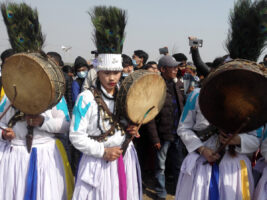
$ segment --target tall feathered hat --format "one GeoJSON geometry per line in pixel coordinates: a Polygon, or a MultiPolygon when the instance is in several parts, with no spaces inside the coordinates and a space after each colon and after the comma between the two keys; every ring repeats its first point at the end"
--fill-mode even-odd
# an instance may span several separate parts
{"type": "Polygon", "coordinates": [[[245,59],[253,61],[257,61],[258,58],[264,50],[266,46],[267,36],[267,0],[257,0],[253,2],[250,0],[238,0],[235,4],[234,9],[230,13],[229,19],[230,25],[228,36],[226,43],[226,47],[230,55],[230,57],[234,59],[239,58],[245,59]]]}
{"type": "Polygon", "coordinates": [[[116,7],[96,6],[93,10],[88,12],[90,16],[95,29],[93,37],[97,50],[99,54],[98,59],[97,71],[101,71],[105,70],[112,71],[122,71],[123,67],[122,66],[122,59],[121,55],[123,47],[123,44],[125,36],[125,32],[124,32],[127,20],[126,11],[116,7]]]}
{"type": "Polygon", "coordinates": [[[18,3],[7,3],[9,4],[1,3],[1,10],[5,25],[6,25],[10,44],[15,53],[26,52],[38,52],[42,49],[44,42],[44,37],[41,31],[41,26],[38,19],[38,13],[36,9],[33,9],[24,3],[16,4],[18,3]]]}

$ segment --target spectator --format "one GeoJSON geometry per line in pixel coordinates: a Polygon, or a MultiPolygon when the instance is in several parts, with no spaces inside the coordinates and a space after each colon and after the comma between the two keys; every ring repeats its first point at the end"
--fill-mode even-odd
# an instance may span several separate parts
{"type": "Polygon", "coordinates": [[[71,79],[65,71],[64,73],[64,63],[62,59],[61,55],[56,52],[48,52],[47,55],[50,59],[54,61],[58,67],[62,70],[65,80],[66,88],[64,96],[71,116],[71,113],[73,105],[73,101],[71,93],[72,89],[72,77],[71,79]]]}
{"type": "Polygon", "coordinates": [[[64,65],[64,63],[63,63],[61,55],[56,52],[48,52],[47,55],[50,59],[54,61],[57,65],[58,66],[62,69],[62,68],[64,65]]]}
{"type": "Polygon", "coordinates": [[[133,69],[133,65],[132,61],[130,57],[124,54],[122,54],[122,65],[123,67],[122,76],[121,78],[123,79],[128,76],[128,75],[134,71],[133,69]]]}
{"type": "Polygon", "coordinates": [[[183,64],[180,66],[185,67],[187,62],[187,57],[182,53],[179,53],[171,55],[174,57],[177,62],[181,62],[183,64]]]}
{"type": "Polygon", "coordinates": [[[68,65],[65,65],[62,70],[62,71],[72,78],[73,79],[74,79],[74,75],[72,67],[68,65]]]}
{"type": "Polygon", "coordinates": [[[171,55],[174,57],[176,61],[180,63],[179,66],[177,76],[178,79],[182,81],[182,78],[185,72],[185,69],[187,61],[187,57],[182,53],[179,53],[171,55]]]}
{"type": "Polygon", "coordinates": [[[97,76],[96,68],[98,64],[99,60],[98,62],[98,53],[96,49],[95,51],[91,51],[91,54],[94,54],[94,60],[93,58],[92,63],[93,67],[91,69],[89,68],[90,69],[86,78],[84,81],[82,88],[82,91],[89,89],[91,86],[95,86],[96,83],[95,83],[97,76]]]}
{"type": "Polygon", "coordinates": [[[177,135],[176,132],[178,125],[179,119],[183,109],[184,99],[183,93],[179,90],[184,85],[179,81],[173,82],[176,77],[178,69],[178,62],[172,57],[167,55],[162,57],[159,61],[158,65],[161,71],[161,73],[166,83],[167,89],[167,93],[165,102],[163,108],[153,121],[149,125],[149,133],[154,146],[157,150],[156,177],[157,183],[156,187],[157,197],[160,199],[165,199],[167,194],[165,186],[165,162],[168,154],[171,156],[171,165],[174,178],[174,188],[177,182],[182,162],[187,153],[186,149],[181,140],[177,135]]]}
{"type": "Polygon", "coordinates": [[[159,73],[160,72],[158,68],[157,63],[155,61],[151,61],[147,63],[145,67],[146,70],[153,72],[158,72],[159,73]]]}
{"type": "Polygon", "coordinates": [[[66,82],[66,86],[65,95],[64,95],[66,99],[67,105],[70,113],[70,117],[72,114],[72,110],[74,102],[73,103],[72,94],[72,84],[74,77],[73,71],[71,66],[67,65],[66,65],[62,68],[62,72],[63,71],[66,82]]]}
{"type": "Polygon", "coordinates": [[[184,94],[187,95],[191,92],[196,88],[199,87],[199,81],[200,81],[199,77],[198,77],[196,72],[196,68],[193,63],[189,62],[188,62],[185,69],[185,73],[183,77],[184,89],[184,94]]]}
{"type": "Polygon", "coordinates": [[[146,63],[148,59],[148,54],[142,50],[137,50],[135,51],[134,52],[134,53],[132,57],[133,58],[132,62],[133,61],[134,70],[136,70],[143,69],[143,68],[146,63]]]}
{"type": "Polygon", "coordinates": [[[84,81],[87,76],[89,68],[89,67],[86,60],[83,58],[79,56],[75,59],[74,68],[74,73],[77,78],[73,81],[72,86],[72,94],[73,102],[75,103],[76,100],[78,95],[80,94],[82,86],[84,81]]]}

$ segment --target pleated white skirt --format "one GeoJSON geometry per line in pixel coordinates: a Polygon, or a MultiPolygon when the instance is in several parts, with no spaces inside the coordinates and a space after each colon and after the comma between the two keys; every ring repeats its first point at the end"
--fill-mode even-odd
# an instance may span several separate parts
{"type": "MultiPolygon", "coordinates": [[[[66,194],[66,185],[64,180],[65,176],[64,173],[64,169],[61,157],[59,152],[56,146],[55,140],[51,138],[51,139],[44,141],[39,140],[39,141],[34,140],[33,142],[38,142],[40,144],[34,143],[32,147],[37,149],[37,191],[37,200],[63,200],[67,199],[66,194]]],[[[0,200],[15,200],[24,199],[25,191],[27,190],[26,186],[26,182],[28,173],[29,163],[31,154],[27,152],[24,140],[15,140],[6,147],[3,153],[0,165],[0,200]]]]}
{"type": "Polygon", "coordinates": [[[0,140],[0,162],[1,164],[1,160],[4,152],[7,146],[7,142],[5,141],[0,140]]]}
{"type": "MultiPolygon", "coordinates": [[[[212,167],[210,164],[203,165],[205,158],[196,153],[190,153],[183,162],[176,190],[175,200],[205,200],[209,199],[209,190],[212,167]]],[[[231,157],[227,152],[221,161],[219,165],[219,195],[220,199],[230,200],[242,200],[243,196],[242,195],[241,168],[240,162],[242,159],[245,163],[247,170],[247,174],[249,185],[249,189],[250,197],[253,198],[254,186],[254,182],[251,169],[251,164],[247,156],[243,155],[237,153],[237,157],[231,157]]]]}
{"type": "Polygon", "coordinates": [[[262,176],[259,181],[255,190],[254,197],[253,199],[256,200],[266,200],[267,198],[267,164],[265,161],[265,166],[263,170],[262,176]]]}
{"type": "MultiPolygon", "coordinates": [[[[87,155],[83,155],[80,162],[78,171],[77,178],[73,196],[73,200],[120,200],[119,191],[118,168],[117,161],[108,162],[100,158],[95,158],[87,155]]],[[[128,148],[123,159],[124,161],[127,183],[127,200],[137,200],[142,199],[142,195],[141,174],[140,168],[137,156],[135,149],[131,142],[128,148]]]]}

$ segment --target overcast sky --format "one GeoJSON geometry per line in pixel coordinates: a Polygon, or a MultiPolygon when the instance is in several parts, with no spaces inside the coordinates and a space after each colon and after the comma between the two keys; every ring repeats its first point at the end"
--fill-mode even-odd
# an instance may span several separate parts
{"type": "MultiPolygon", "coordinates": [[[[177,53],[182,52],[191,60],[191,56],[189,53],[188,36],[195,36],[204,40],[203,47],[200,51],[203,60],[207,62],[212,60],[216,57],[221,56],[226,54],[225,43],[229,27],[228,20],[229,13],[234,4],[234,0],[23,0],[15,0],[12,2],[25,2],[38,10],[43,33],[46,35],[45,47],[44,51],[56,51],[61,54],[65,62],[73,62],[77,56],[81,56],[89,60],[93,56],[89,53],[96,48],[92,40],[92,34],[93,28],[87,11],[98,5],[113,5],[127,10],[128,14],[128,22],[126,28],[126,37],[124,45],[123,53],[132,56],[134,50],[141,49],[145,51],[149,54],[149,60],[158,60],[160,56],[158,50],[161,47],[168,46],[171,53],[177,53]],[[70,51],[66,53],[61,48],[62,45],[73,47],[70,51]]],[[[0,52],[10,47],[5,26],[1,16],[0,25],[0,52]]],[[[262,60],[263,55],[258,59],[262,60]]]]}

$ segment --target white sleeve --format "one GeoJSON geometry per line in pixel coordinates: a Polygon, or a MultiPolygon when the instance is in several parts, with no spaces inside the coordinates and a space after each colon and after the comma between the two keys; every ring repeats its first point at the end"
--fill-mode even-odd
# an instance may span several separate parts
{"type": "Polygon", "coordinates": [[[41,130],[43,130],[52,133],[67,133],[69,130],[70,123],[70,119],[68,110],[66,102],[64,96],[57,105],[43,113],[40,115],[44,116],[44,121],[41,127],[38,128],[41,130]]]}
{"type": "Polygon", "coordinates": [[[103,157],[104,151],[104,144],[92,139],[87,136],[91,133],[87,133],[88,127],[93,121],[91,114],[93,109],[97,109],[97,105],[94,103],[93,105],[94,98],[91,92],[87,91],[85,91],[78,96],[73,110],[73,114],[71,122],[70,131],[70,140],[74,146],[74,147],[85,154],[100,158],[101,157],[103,157]]]}
{"type": "Polygon", "coordinates": [[[180,136],[188,151],[190,153],[194,151],[200,147],[203,146],[203,143],[194,132],[193,128],[196,122],[196,113],[197,115],[196,106],[198,99],[199,91],[193,91],[188,97],[180,120],[177,132],[178,136],[180,136]]]}
{"type": "MultiPolygon", "coordinates": [[[[5,94],[0,103],[0,115],[1,117],[3,113],[7,108],[10,104],[10,102],[6,95],[5,94]]],[[[8,127],[7,123],[8,125],[8,120],[9,120],[7,116],[10,114],[8,113],[6,113],[2,118],[0,121],[0,125],[2,128],[6,128],[8,127]]],[[[3,140],[2,135],[2,130],[0,130],[0,140],[3,140]]],[[[12,109],[14,108],[9,108],[12,109]]]]}
{"type": "Polygon", "coordinates": [[[261,146],[261,153],[262,155],[265,159],[266,162],[267,158],[267,129],[266,127],[264,131],[262,131],[263,137],[262,135],[263,139],[261,146]]]}
{"type": "Polygon", "coordinates": [[[259,147],[260,143],[260,139],[257,136],[257,130],[246,133],[240,134],[239,135],[241,139],[241,143],[240,147],[238,147],[237,146],[236,151],[240,153],[247,154],[255,152],[259,147]]]}

